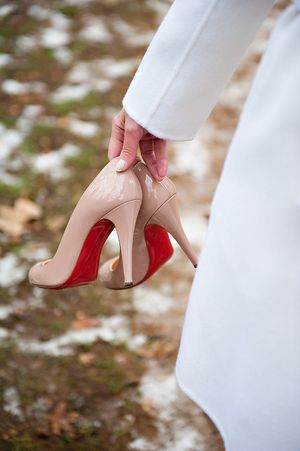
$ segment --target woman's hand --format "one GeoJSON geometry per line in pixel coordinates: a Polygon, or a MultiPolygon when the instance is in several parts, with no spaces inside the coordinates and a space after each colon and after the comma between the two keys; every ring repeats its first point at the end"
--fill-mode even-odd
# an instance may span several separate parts
{"type": "Polygon", "coordinates": [[[122,107],[120,112],[115,116],[112,122],[112,130],[108,148],[108,156],[109,160],[117,156],[121,156],[116,169],[119,171],[124,171],[133,165],[136,160],[138,149],[140,147],[142,157],[153,177],[160,182],[166,174],[168,162],[167,155],[167,144],[166,140],[154,136],[132,119],[122,107]]]}

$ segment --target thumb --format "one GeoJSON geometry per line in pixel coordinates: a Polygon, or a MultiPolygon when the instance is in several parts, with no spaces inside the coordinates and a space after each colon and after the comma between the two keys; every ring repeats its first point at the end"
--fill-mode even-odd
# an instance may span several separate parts
{"type": "Polygon", "coordinates": [[[131,167],[136,160],[139,143],[143,133],[142,131],[142,127],[135,123],[129,123],[131,124],[125,125],[124,138],[122,149],[120,154],[120,158],[116,167],[116,171],[124,171],[131,167]]]}

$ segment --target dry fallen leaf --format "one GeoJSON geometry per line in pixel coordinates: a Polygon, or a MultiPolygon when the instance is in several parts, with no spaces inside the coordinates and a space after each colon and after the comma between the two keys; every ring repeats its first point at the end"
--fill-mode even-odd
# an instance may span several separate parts
{"type": "Polygon", "coordinates": [[[143,410],[145,412],[149,414],[155,414],[155,408],[152,403],[150,399],[146,398],[143,398],[140,402],[141,407],[143,410]]]}
{"type": "Polygon", "coordinates": [[[0,230],[3,232],[14,241],[18,241],[20,237],[25,230],[24,225],[20,223],[14,222],[10,220],[4,219],[0,217],[0,230]]]}
{"type": "Polygon", "coordinates": [[[75,312],[75,315],[78,320],[80,320],[86,318],[86,313],[80,310],[79,310],[75,312]]]}
{"type": "Polygon", "coordinates": [[[165,358],[171,355],[176,349],[175,345],[161,340],[157,340],[148,345],[144,345],[136,349],[135,352],[138,355],[142,357],[149,358],[156,358],[158,359],[165,358]]]}
{"type": "Polygon", "coordinates": [[[89,317],[83,312],[82,311],[78,311],[77,313],[76,311],[76,320],[72,321],[71,326],[72,330],[79,330],[94,327],[99,325],[100,323],[99,319],[89,317]]]}
{"type": "Polygon", "coordinates": [[[85,353],[80,353],[78,357],[79,361],[84,365],[88,366],[94,361],[96,356],[95,355],[94,353],[87,352],[85,353]]]}
{"type": "Polygon", "coordinates": [[[67,405],[65,401],[60,401],[55,408],[51,415],[49,415],[50,426],[52,433],[57,435],[60,434],[62,427],[62,422],[65,416],[66,410],[67,405]]]}
{"type": "Polygon", "coordinates": [[[39,219],[42,215],[42,211],[40,207],[36,204],[30,200],[25,198],[20,198],[15,201],[14,206],[0,205],[0,230],[13,240],[18,241],[23,233],[26,231],[26,223],[32,220],[39,219]]]}
{"type": "Polygon", "coordinates": [[[80,416],[78,412],[75,411],[67,412],[67,403],[64,401],[59,401],[52,413],[48,417],[50,425],[50,429],[53,434],[58,435],[62,432],[65,432],[72,436],[74,431],[72,426],[77,423],[80,416]]]}
{"type": "Polygon", "coordinates": [[[42,212],[41,207],[36,204],[30,200],[24,198],[20,198],[15,201],[14,208],[19,212],[20,216],[23,215],[23,221],[28,221],[34,219],[38,219],[42,216],[42,212]]]}
{"type": "Polygon", "coordinates": [[[52,232],[56,232],[60,230],[65,226],[67,219],[65,215],[59,215],[55,216],[52,216],[46,219],[46,222],[45,222],[48,229],[52,232]]]}
{"type": "Polygon", "coordinates": [[[124,364],[128,363],[128,355],[122,352],[115,352],[114,357],[115,361],[120,364],[124,364]]]}

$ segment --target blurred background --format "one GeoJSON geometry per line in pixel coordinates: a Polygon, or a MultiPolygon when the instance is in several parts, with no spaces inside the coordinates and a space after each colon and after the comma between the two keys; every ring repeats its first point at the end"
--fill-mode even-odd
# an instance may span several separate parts
{"type": "MultiPolygon", "coordinates": [[[[44,290],[28,285],[27,274],[31,265],[54,254],[70,215],[83,191],[107,161],[107,148],[113,116],[120,110],[123,97],[148,44],[172,2],[164,0],[49,0],[40,1],[0,1],[0,285],[0,450],[29,451],[43,450],[176,451],[223,450],[221,437],[211,421],[177,386],[174,368],[189,291],[194,274],[194,268],[174,243],[175,253],[171,260],[147,282],[133,289],[118,292],[104,289],[99,281],[91,285],[59,291],[44,290]]],[[[207,226],[212,198],[239,115],[274,22],[288,1],[274,7],[247,52],[216,107],[194,141],[168,143],[170,159],[169,175],[176,184],[183,225],[194,247],[200,253],[207,226]]],[[[118,242],[113,232],[102,253],[101,262],[118,253],[118,242]]]]}

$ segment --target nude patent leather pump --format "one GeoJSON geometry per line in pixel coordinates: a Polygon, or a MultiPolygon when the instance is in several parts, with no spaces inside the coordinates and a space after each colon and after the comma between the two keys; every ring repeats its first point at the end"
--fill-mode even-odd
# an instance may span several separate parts
{"type": "MultiPolygon", "coordinates": [[[[189,243],[181,224],[178,209],[176,197],[176,190],[174,185],[168,177],[164,177],[163,181],[157,182],[152,176],[145,164],[140,161],[133,168],[141,186],[143,195],[142,204],[138,216],[134,233],[133,246],[133,286],[141,283],[145,281],[167,261],[173,255],[173,249],[167,232],[170,232],[195,267],[197,267],[197,255],[189,243]]],[[[106,287],[112,289],[120,289],[124,288],[124,281],[122,268],[124,263],[122,255],[111,259],[100,267],[100,278],[106,287]]]]}
{"type": "Polygon", "coordinates": [[[81,196],[68,222],[56,252],[53,258],[37,263],[30,269],[28,276],[31,284],[46,288],[60,289],[89,283],[97,279],[100,254],[104,243],[115,226],[118,235],[123,263],[122,268],[123,273],[122,278],[123,287],[127,287],[133,285],[132,266],[132,251],[133,237],[136,220],[142,201],[142,193],[139,181],[134,171],[130,169],[125,172],[116,172],[115,168],[119,158],[118,156],[109,162],[94,179],[81,196]]]}

